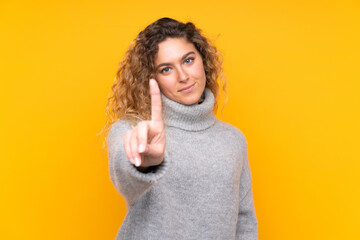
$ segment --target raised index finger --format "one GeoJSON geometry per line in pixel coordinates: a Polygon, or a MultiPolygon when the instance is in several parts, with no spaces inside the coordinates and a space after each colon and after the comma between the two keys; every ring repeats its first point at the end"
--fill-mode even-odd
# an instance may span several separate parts
{"type": "Polygon", "coordinates": [[[160,90],[156,80],[152,79],[150,79],[149,83],[150,87],[151,101],[151,113],[152,115],[151,120],[162,124],[163,119],[162,118],[162,110],[161,99],[160,90]]]}

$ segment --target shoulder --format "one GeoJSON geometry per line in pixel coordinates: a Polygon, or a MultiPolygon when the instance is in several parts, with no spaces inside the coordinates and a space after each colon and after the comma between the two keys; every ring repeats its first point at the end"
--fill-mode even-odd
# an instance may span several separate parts
{"type": "Polygon", "coordinates": [[[231,139],[228,140],[235,140],[240,142],[242,144],[240,145],[246,146],[247,144],[246,138],[242,131],[238,128],[230,124],[223,121],[217,119],[214,126],[219,133],[220,134],[222,134],[227,137],[231,139]]]}

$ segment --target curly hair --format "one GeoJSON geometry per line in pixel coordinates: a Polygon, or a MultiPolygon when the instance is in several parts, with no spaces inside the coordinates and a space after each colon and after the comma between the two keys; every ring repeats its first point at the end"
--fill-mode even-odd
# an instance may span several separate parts
{"type": "Polygon", "coordinates": [[[203,62],[206,78],[206,88],[210,89],[216,98],[213,111],[216,112],[218,105],[219,84],[218,79],[222,82],[223,89],[225,92],[226,82],[222,75],[222,59],[216,48],[201,34],[201,30],[196,28],[192,22],[183,23],[170,18],[162,18],[147,26],[144,30],[140,32],[136,38],[131,44],[119,66],[115,79],[115,82],[111,89],[111,94],[108,100],[106,108],[107,121],[104,129],[107,131],[114,122],[119,119],[124,119],[128,120],[133,124],[139,120],[147,120],[151,119],[151,101],[149,87],[149,80],[155,77],[155,68],[154,63],[158,49],[159,42],[160,43],[168,38],[185,38],[188,42],[193,43],[195,47],[201,55],[203,62]]]}

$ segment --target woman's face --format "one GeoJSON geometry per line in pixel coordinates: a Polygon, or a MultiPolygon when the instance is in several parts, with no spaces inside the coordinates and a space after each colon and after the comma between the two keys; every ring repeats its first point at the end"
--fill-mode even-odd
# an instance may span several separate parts
{"type": "Polygon", "coordinates": [[[163,94],[172,100],[185,105],[190,105],[198,103],[205,88],[206,82],[206,77],[204,69],[202,57],[193,44],[182,38],[168,38],[160,43],[158,52],[155,58],[155,63],[156,79],[163,94]]]}

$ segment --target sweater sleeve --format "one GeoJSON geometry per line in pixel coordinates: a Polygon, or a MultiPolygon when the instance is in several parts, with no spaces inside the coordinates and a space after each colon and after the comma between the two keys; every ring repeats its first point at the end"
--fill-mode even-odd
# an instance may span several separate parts
{"type": "Polygon", "coordinates": [[[245,144],[243,151],[243,157],[244,161],[240,181],[240,194],[239,209],[237,227],[236,235],[236,239],[241,240],[258,240],[258,225],[254,205],[252,189],[252,180],[247,151],[247,145],[245,144]]]}
{"type": "Polygon", "coordinates": [[[153,186],[157,182],[158,182],[165,173],[167,168],[167,164],[168,160],[166,151],[165,154],[164,161],[160,165],[155,167],[151,172],[145,173],[138,171],[136,167],[129,162],[124,149],[123,139],[126,131],[132,129],[127,121],[117,121],[112,126],[109,133],[108,138],[109,171],[111,180],[118,192],[123,195],[129,207],[130,206],[153,186]]]}

